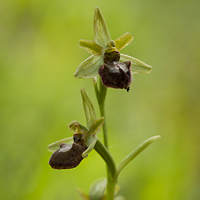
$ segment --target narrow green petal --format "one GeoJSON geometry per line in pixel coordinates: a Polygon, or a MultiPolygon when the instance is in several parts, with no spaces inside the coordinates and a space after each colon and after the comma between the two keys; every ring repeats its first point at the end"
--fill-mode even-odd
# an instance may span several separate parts
{"type": "Polygon", "coordinates": [[[152,67],[137,59],[127,55],[121,54],[120,55],[120,61],[124,62],[125,61],[131,61],[131,70],[132,74],[136,74],[143,73],[143,74],[150,73],[152,69],[152,67]]]}
{"type": "Polygon", "coordinates": [[[63,143],[72,144],[73,142],[73,137],[67,137],[69,138],[62,139],[48,145],[48,151],[53,152],[59,149],[60,148],[60,144],[63,143]]]}
{"type": "Polygon", "coordinates": [[[87,125],[88,129],[93,123],[93,122],[96,118],[95,110],[93,105],[84,88],[81,88],[81,93],[83,106],[86,118],[87,125]]]}
{"type": "Polygon", "coordinates": [[[115,43],[115,47],[119,50],[117,51],[121,51],[124,47],[128,45],[133,41],[134,37],[128,32],[129,33],[126,33],[118,38],[118,39],[114,41],[115,43]]]}
{"type": "Polygon", "coordinates": [[[94,38],[95,42],[104,48],[108,43],[111,40],[110,35],[108,31],[107,27],[102,14],[101,13],[100,9],[97,6],[94,11],[94,22],[93,26],[94,30],[94,38]]]}
{"type": "Polygon", "coordinates": [[[91,56],[82,62],[77,68],[74,74],[75,78],[92,78],[98,75],[98,71],[99,67],[103,64],[103,57],[101,56],[95,56],[93,55],[91,56]]]}
{"type": "Polygon", "coordinates": [[[99,118],[101,119],[94,120],[88,132],[88,136],[89,135],[93,136],[99,132],[104,122],[104,117],[99,118]]]}
{"type": "Polygon", "coordinates": [[[102,51],[103,48],[99,45],[94,42],[95,41],[80,40],[79,42],[79,46],[84,49],[88,51],[88,52],[93,54],[96,55],[101,55],[102,51]]]}

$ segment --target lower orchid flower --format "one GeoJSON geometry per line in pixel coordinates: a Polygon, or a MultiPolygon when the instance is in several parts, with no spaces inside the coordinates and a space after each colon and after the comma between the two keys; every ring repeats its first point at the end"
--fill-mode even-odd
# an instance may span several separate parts
{"type": "Polygon", "coordinates": [[[96,119],[96,116],[94,108],[92,103],[91,102],[91,101],[82,87],[81,92],[86,118],[87,124],[87,128],[78,122],[76,121],[71,122],[69,125],[70,130],[74,132],[74,133],[73,137],[71,137],[57,141],[49,145],[48,146],[49,151],[55,151],[51,156],[49,162],[49,164],[52,168],[57,169],[70,169],[78,166],[83,159],[84,158],[88,157],[88,155],[93,149],[94,148],[97,141],[97,137],[96,135],[100,130],[104,122],[104,117],[99,118],[101,119],[96,119]],[[72,140],[74,142],[71,144],[72,140]]]}

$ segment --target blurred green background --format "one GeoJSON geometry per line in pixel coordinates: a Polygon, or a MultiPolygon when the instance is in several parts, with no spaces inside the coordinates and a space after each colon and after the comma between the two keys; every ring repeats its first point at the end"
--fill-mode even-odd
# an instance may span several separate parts
{"type": "MultiPolygon", "coordinates": [[[[96,111],[99,116],[96,100],[91,80],[78,80],[73,77],[76,67],[90,55],[78,46],[79,39],[93,40],[93,17],[94,7],[98,6],[103,14],[112,38],[116,39],[126,32],[131,32],[135,40],[121,52],[137,58],[152,66],[154,71],[147,75],[135,75],[129,94],[124,90],[108,89],[106,108],[110,146],[110,150],[117,163],[135,147],[147,138],[159,134],[163,137],[154,143],[132,162],[119,176],[120,194],[131,200],[200,200],[200,192],[200,83],[199,79],[200,69],[200,14],[199,10],[200,4],[198,0],[185,1],[177,0],[153,0],[149,1],[141,0],[106,1],[88,0],[52,0],[48,1],[22,0],[0,2],[0,137],[1,152],[0,157],[0,191],[1,199],[8,200],[72,200],[80,199],[76,187],[88,192],[90,185],[94,180],[105,176],[106,172],[104,162],[94,150],[77,168],[70,170],[54,170],[47,164],[51,153],[47,151],[47,145],[55,141],[72,135],[67,126],[71,121],[77,120],[84,125],[85,121],[79,88],[84,87],[96,107],[96,111]]],[[[97,135],[102,140],[102,132],[97,135]]]]}

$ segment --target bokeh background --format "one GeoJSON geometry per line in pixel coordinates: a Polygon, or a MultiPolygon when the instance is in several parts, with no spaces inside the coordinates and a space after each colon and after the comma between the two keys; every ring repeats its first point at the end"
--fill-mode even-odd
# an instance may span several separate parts
{"type": "MultiPolygon", "coordinates": [[[[51,153],[47,151],[47,145],[55,141],[72,135],[67,126],[71,121],[77,120],[84,125],[85,121],[79,88],[84,87],[95,105],[98,117],[98,109],[91,80],[78,80],[73,77],[76,67],[90,55],[78,46],[79,39],[93,40],[93,17],[94,7],[98,6],[103,14],[112,38],[116,39],[126,32],[131,32],[135,39],[129,46],[125,48],[122,52],[137,58],[153,66],[153,71],[147,75],[135,75],[129,94],[124,90],[108,89],[106,108],[110,146],[110,150],[117,163],[135,147],[149,137],[160,134],[162,138],[151,145],[126,167],[119,178],[120,194],[131,200],[200,200],[200,192],[200,83],[199,79],[200,69],[200,14],[199,10],[200,4],[198,0],[183,1],[179,0],[153,0],[149,1],[141,0],[106,1],[88,0],[52,0],[48,1],[22,0],[0,1],[0,137],[0,178],[0,191],[1,199],[8,200],[75,200],[80,198],[75,188],[80,188],[87,193],[92,181],[105,176],[106,172],[104,162],[94,150],[77,168],[70,170],[54,170],[47,164],[51,153]]],[[[102,132],[97,135],[102,140],[102,132]]]]}

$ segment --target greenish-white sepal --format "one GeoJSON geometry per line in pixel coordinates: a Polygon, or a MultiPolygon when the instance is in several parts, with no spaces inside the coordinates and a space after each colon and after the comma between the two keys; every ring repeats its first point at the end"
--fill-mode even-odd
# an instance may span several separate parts
{"type": "Polygon", "coordinates": [[[82,153],[82,157],[84,158],[88,157],[88,155],[93,149],[97,141],[97,136],[95,135],[93,136],[89,136],[86,141],[86,145],[89,147],[82,153]]]}
{"type": "Polygon", "coordinates": [[[131,73],[133,74],[137,74],[141,73],[142,74],[146,74],[151,72],[152,68],[150,65],[148,65],[141,61],[137,59],[127,55],[121,54],[120,55],[120,61],[123,62],[127,61],[131,61],[131,73]]]}
{"type": "Polygon", "coordinates": [[[90,200],[89,196],[87,196],[89,195],[85,193],[85,192],[78,188],[76,188],[76,189],[80,196],[82,200],[90,200]]]}
{"type": "Polygon", "coordinates": [[[105,195],[105,191],[107,186],[107,182],[106,178],[101,178],[97,180],[96,180],[92,183],[90,187],[89,196],[90,200],[102,200],[105,195]]]}
{"type": "Polygon", "coordinates": [[[84,49],[88,51],[88,52],[93,54],[96,55],[101,55],[102,51],[103,48],[99,45],[97,44],[93,41],[84,40],[80,40],[79,42],[79,46],[84,49]]]}
{"type": "Polygon", "coordinates": [[[115,45],[115,47],[119,50],[117,51],[121,51],[124,47],[128,45],[133,41],[134,37],[128,32],[126,33],[118,38],[118,39],[114,41],[115,45]]]}
{"type": "Polygon", "coordinates": [[[100,56],[95,56],[93,55],[89,57],[80,64],[77,68],[74,74],[75,78],[92,78],[98,76],[98,71],[99,67],[103,64],[103,58],[100,54],[100,56]]]}
{"type": "Polygon", "coordinates": [[[92,125],[91,125],[89,130],[88,133],[89,136],[93,136],[99,132],[104,122],[104,117],[102,117],[93,121],[92,125]]]}
{"type": "Polygon", "coordinates": [[[62,139],[57,141],[50,144],[49,144],[47,148],[48,148],[48,151],[53,152],[59,149],[60,148],[60,144],[62,143],[71,144],[73,143],[73,137],[67,137],[69,138],[62,139]]]}
{"type": "Polygon", "coordinates": [[[87,126],[88,128],[92,125],[94,120],[96,119],[96,115],[94,107],[91,100],[90,99],[87,94],[84,88],[81,88],[81,93],[83,106],[86,118],[87,126]]]}
{"type": "Polygon", "coordinates": [[[111,39],[105,22],[102,14],[101,13],[99,8],[97,6],[94,11],[94,22],[93,26],[94,30],[94,41],[99,45],[103,47],[103,48],[106,47],[106,46],[111,39]]]}

